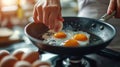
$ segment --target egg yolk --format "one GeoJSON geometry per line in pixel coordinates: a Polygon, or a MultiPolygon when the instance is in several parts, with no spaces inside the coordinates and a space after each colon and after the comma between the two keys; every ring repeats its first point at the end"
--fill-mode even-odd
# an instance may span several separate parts
{"type": "Polygon", "coordinates": [[[64,46],[69,47],[78,47],[79,45],[80,44],[76,41],[78,40],[70,39],[66,41],[65,40],[64,46]]]}
{"type": "Polygon", "coordinates": [[[66,38],[66,34],[63,32],[58,32],[54,34],[54,37],[57,38],[66,38]]]}
{"type": "Polygon", "coordinates": [[[84,41],[88,40],[87,36],[84,34],[77,34],[73,36],[73,39],[80,41],[84,41]]]}

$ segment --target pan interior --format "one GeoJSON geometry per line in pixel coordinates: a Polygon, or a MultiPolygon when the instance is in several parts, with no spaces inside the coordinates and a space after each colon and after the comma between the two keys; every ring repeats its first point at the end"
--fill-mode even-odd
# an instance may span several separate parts
{"type": "MultiPolygon", "coordinates": [[[[84,18],[80,17],[82,18],[76,17],[67,17],[63,18],[66,20],[63,22],[63,30],[68,30],[79,31],[83,31],[88,33],[89,35],[90,33],[90,41],[89,45],[91,46],[94,45],[98,45],[108,41],[112,39],[115,34],[115,32],[113,28],[109,25],[103,22],[97,20],[86,18],[84,18]]],[[[45,25],[40,23],[36,24],[34,23],[30,23],[32,24],[28,25],[27,30],[28,31],[26,31],[29,36],[33,39],[33,38],[39,41],[43,41],[42,37],[41,36],[49,30],[45,25]]]]}

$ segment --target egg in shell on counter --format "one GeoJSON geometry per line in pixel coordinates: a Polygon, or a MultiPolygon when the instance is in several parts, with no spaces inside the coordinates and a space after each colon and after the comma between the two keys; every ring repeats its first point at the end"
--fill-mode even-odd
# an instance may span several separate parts
{"type": "Polygon", "coordinates": [[[47,61],[41,61],[40,57],[39,52],[34,50],[35,51],[31,50],[27,52],[24,51],[20,49],[18,49],[14,51],[10,54],[9,51],[5,50],[0,50],[0,67],[51,67],[51,63],[47,61]]]}
{"type": "Polygon", "coordinates": [[[7,56],[6,56],[2,59],[0,63],[0,67],[14,67],[14,64],[18,61],[16,57],[9,55],[7,56]]]}
{"type": "Polygon", "coordinates": [[[0,61],[6,56],[10,55],[10,53],[6,50],[0,50],[0,61]]]}
{"type": "Polygon", "coordinates": [[[32,65],[32,67],[51,67],[51,63],[50,62],[37,60],[38,61],[35,61],[32,65]]]}
{"type": "Polygon", "coordinates": [[[30,62],[24,61],[18,61],[18,63],[17,61],[15,65],[14,63],[14,67],[32,67],[32,64],[28,63],[30,62]]]}
{"type": "Polygon", "coordinates": [[[21,60],[23,55],[24,53],[25,55],[25,52],[21,50],[16,50],[11,54],[14,56],[19,60],[21,60]]]}
{"type": "Polygon", "coordinates": [[[28,52],[24,54],[23,55],[21,59],[21,60],[28,61],[30,63],[32,63],[39,59],[40,59],[39,54],[39,52],[35,51],[32,51],[28,52]]]}

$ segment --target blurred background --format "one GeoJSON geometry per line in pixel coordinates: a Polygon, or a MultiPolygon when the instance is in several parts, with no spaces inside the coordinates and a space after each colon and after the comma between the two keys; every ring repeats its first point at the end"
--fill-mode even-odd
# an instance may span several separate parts
{"type": "Polygon", "coordinates": [[[32,12],[34,4],[35,4],[35,0],[0,0],[0,13],[1,21],[0,19],[1,26],[6,26],[10,27],[12,25],[23,25],[27,23],[29,21],[27,21],[30,16],[32,16],[32,12]]]}
{"type": "MultiPolygon", "coordinates": [[[[38,1],[36,0],[0,0],[0,24],[1,24],[0,26],[6,26],[10,27],[12,25],[24,25],[28,23],[30,18],[31,17],[32,17],[34,4],[38,1]]],[[[61,0],[62,4],[61,2],[62,10],[62,15],[65,16],[76,16],[77,14],[77,9],[78,11],[77,6],[77,0],[61,0]]]]}

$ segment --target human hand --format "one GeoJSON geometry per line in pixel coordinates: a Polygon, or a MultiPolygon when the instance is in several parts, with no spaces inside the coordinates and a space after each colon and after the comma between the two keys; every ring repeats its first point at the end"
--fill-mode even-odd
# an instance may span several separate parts
{"type": "Polygon", "coordinates": [[[120,18],[120,0],[110,0],[109,6],[108,7],[107,14],[110,14],[114,11],[116,11],[115,17],[118,18],[120,18]]]}
{"type": "Polygon", "coordinates": [[[57,32],[57,30],[54,28],[59,27],[58,29],[63,25],[60,26],[61,23],[59,23],[60,21],[63,22],[64,21],[61,14],[61,9],[60,0],[40,0],[35,4],[33,14],[33,18],[36,23],[40,22],[46,25],[46,27],[47,25],[49,29],[55,29],[57,32]]]}

